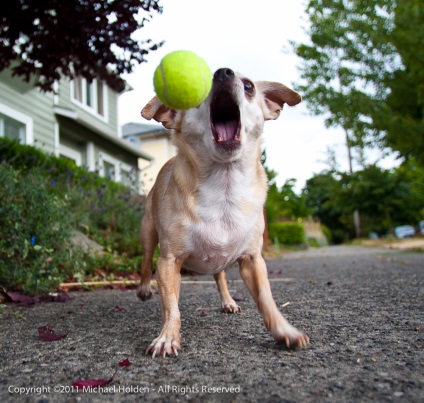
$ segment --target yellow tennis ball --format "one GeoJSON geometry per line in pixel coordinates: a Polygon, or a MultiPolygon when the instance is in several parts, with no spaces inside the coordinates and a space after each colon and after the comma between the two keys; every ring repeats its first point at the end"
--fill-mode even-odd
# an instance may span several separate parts
{"type": "Polygon", "coordinates": [[[154,86],[156,94],[163,104],[174,109],[187,109],[198,106],[205,100],[209,93],[212,85],[212,75],[208,66],[204,60],[191,51],[179,50],[170,53],[163,57],[154,74],[154,86]]]}

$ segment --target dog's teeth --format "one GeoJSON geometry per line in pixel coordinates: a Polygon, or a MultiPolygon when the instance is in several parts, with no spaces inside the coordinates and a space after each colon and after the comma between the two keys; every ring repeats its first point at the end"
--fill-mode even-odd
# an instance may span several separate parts
{"type": "Polygon", "coordinates": [[[222,140],[221,136],[218,135],[217,141],[219,142],[223,141],[222,140]]]}

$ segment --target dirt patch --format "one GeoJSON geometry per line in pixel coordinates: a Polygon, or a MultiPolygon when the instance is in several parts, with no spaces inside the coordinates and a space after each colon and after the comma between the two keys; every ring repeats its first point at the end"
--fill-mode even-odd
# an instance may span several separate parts
{"type": "Polygon", "coordinates": [[[392,250],[392,249],[399,250],[407,250],[424,251],[424,238],[415,238],[411,239],[387,239],[371,240],[367,240],[361,241],[361,244],[365,246],[379,247],[392,250]]]}

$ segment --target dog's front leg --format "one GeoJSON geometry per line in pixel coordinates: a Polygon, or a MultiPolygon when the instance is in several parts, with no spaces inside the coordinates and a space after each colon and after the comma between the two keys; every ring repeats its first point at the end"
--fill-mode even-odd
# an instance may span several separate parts
{"type": "Polygon", "coordinates": [[[152,353],[152,356],[159,355],[165,356],[173,354],[178,355],[178,351],[181,347],[181,340],[180,329],[181,325],[180,314],[178,304],[181,281],[181,276],[180,272],[182,264],[173,256],[168,257],[159,257],[157,263],[157,280],[162,306],[162,329],[160,334],[150,345],[145,353],[152,353]]]}
{"type": "Polygon", "coordinates": [[[261,255],[257,254],[243,257],[239,260],[240,272],[241,276],[258,307],[264,319],[265,325],[276,341],[284,343],[289,350],[306,346],[309,342],[309,338],[303,333],[299,331],[288,322],[282,315],[277,307],[272,295],[268,278],[265,262],[261,255]]]}

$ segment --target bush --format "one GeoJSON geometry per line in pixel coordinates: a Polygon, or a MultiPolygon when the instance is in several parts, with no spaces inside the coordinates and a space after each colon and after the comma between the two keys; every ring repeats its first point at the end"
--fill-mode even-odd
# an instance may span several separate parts
{"type": "Polygon", "coordinates": [[[0,138],[0,165],[2,165],[0,199],[0,284],[10,289],[18,290],[30,294],[39,294],[54,291],[58,283],[76,278],[81,281],[99,273],[111,273],[137,271],[142,252],[139,240],[140,224],[144,209],[144,198],[125,186],[78,167],[70,160],[49,155],[34,147],[22,145],[4,138],[0,138]],[[101,257],[88,255],[77,249],[70,250],[67,245],[73,229],[82,231],[105,248],[105,254],[101,257]]]}
{"type": "Polygon", "coordinates": [[[133,193],[128,188],[113,182],[105,181],[101,184],[89,177],[79,179],[57,180],[51,187],[50,191],[58,195],[67,195],[70,205],[69,210],[74,227],[83,232],[89,237],[100,244],[108,250],[126,254],[130,256],[136,256],[142,254],[139,239],[140,222],[144,211],[144,197],[133,193]]]}
{"type": "Polygon", "coordinates": [[[81,167],[77,167],[74,162],[68,159],[49,155],[34,147],[23,145],[5,138],[0,138],[0,161],[6,162],[22,173],[30,172],[35,169],[49,184],[48,191],[61,198],[66,195],[69,203],[69,212],[72,223],[75,229],[84,231],[88,236],[109,250],[134,256],[142,254],[139,242],[139,228],[144,209],[144,198],[132,192],[130,188],[100,176],[81,167]]]}
{"type": "Polygon", "coordinates": [[[7,288],[18,290],[31,295],[44,294],[57,287],[66,275],[61,265],[69,259],[68,247],[72,229],[68,208],[68,200],[47,192],[45,178],[36,170],[22,176],[14,169],[4,164],[0,164],[0,221],[0,283],[7,288]]]}
{"type": "Polygon", "coordinates": [[[322,232],[323,232],[326,238],[329,245],[333,244],[332,243],[332,235],[331,231],[327,226],[323,225],[321,225],[322,232]]]}
{"type": "Polygon", "coordinates": [[[279,244],[288,245],[299,245],[305,243],[305,232],[304,227],[300,224],[292,222],[274,222],[269,225],[269,232],[271,240],[277,240],[279,244]]]}

